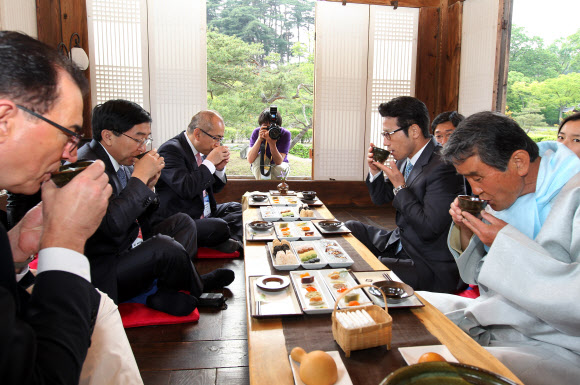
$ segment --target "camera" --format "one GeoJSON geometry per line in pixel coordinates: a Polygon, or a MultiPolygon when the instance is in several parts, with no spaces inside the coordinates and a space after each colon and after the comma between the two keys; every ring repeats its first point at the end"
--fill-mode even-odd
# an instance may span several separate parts
{"type": "Polygon", "coordinates": [[[282,131],[281,127],[277,124],[278,116],[277,110],[277,106],[270,106],[269,117],[270,124],[269,125],[267,129],[269,134],[270,138],[274,140],[278,140],[281,136],[282,135],[282,131]]]}

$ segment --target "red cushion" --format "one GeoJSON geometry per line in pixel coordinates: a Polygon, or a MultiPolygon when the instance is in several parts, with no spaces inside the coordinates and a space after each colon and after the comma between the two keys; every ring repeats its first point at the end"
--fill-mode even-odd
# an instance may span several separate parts
{"type": "Polygon", "coordinates": [[[232,253],[225,253],[218,251],[214,249],[203,247],[198,248],[198,253],[197,258],[237,258],[240,256],[240,252],[236,251],[232,253]]]}
{"type": "Polygon", "coordinates": [[[128,328],[153,325],[177,324],[182,323],[194,322],[199,320],[199,313],[197,308],[189,315],[180,317],[171,315],[152,309],[141,303],[123,303],[118,306],[121,315],[124,328],[128,328]]]}
{"type": "Polygon", "coordinates": [[[480,296],[480,294],[479,289],[477,285],[469,285],[469,287],[465,290],[461,292],[456,293],[456,295],[462,296],[468,298],[476,298],[480,296]]]}

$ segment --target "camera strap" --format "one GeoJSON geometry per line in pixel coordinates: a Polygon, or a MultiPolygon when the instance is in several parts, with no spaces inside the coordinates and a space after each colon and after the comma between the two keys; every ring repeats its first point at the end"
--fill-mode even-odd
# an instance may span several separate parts
{"type": "Polygon", "coordinates": [[[271,172],[271,160],[270,162],[270,166],[266,166],[268,167],[268,171],[266,173],[265,168],[265,164],[266,152],[267,142],[263,141],[260,146],[260,173],[264,176],[269,176],[271,172]]]}

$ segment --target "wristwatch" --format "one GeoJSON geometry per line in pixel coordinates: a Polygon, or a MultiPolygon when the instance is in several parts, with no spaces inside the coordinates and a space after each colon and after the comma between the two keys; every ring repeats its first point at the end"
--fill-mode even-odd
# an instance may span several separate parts
{"type": "Polygon", "coordinates": [[[394,188],[393,190],[393,194],[396,196],[402,189],[407,188],[407,185],[405,184],[403,184],[399,186],[394,188]]]}
{"type": "Polygon", "coordinates": [[[20,262],[14,262],[14,267],[17,269],[21,269],[25,267],[36,258],[36,255],[34,254],[32,255],[24,261],[20,262]]]}

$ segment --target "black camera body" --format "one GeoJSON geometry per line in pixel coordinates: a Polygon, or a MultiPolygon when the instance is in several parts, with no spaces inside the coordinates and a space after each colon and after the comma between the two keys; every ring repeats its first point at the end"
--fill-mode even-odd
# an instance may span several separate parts
{"type": "Polygon", "coordinates": [[[274,140],[278,140],[282,135],[282,131],[281,127],[277,125],[277,106],[270,106],[270,107],[269,117],[270,123],[267,129],[269,134],[270,138],[274,140]]]}

